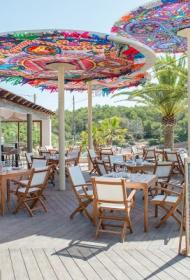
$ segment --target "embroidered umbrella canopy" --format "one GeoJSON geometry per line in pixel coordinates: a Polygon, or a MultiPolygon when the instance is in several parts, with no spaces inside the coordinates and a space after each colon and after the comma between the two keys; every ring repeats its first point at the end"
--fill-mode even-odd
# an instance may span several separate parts
{"type": "Polygon", "coordinates": [[[119,21],[116,22],[112,28],[112,32],[131,38],[131,37],[136,39],[152,48],[154,51],[163,52],[168,51],[176,53],[184,52],[187,48],[187,40],[184,38],[178,36],[177,34],[179,30],[186,28],[190,26],[190,0],[159,0],[157,1],[149,1],[145,6],[141,6],[134,10],[121,17],[119,21]]]}
{"type": "Polygon", "coordinates": [[[125,76],[129,79],[144,72],[154,64],[155,58],[154,53],[148,48],[136,41],[116,36],[92,32],[65,30],[44,30],[40,31],[13,32],[0,35],[0,80],[10,82],[14,84],[31,84],[32,86],[41,85],[42,89],[48,89],[52,90],[52,83],[55,90],[58,82],[59,100],[59,141],[60,163],[60,188],[64,190],[65,148],[65,144],[64,137],[65,133],[64,124],[64,88],[69,89],[75,89],[77,84],[78,88],[83,90],[87,83],[88,92],[91,92],[92,88],[91,81],[102,80],[109,82],[113,82],[119,78],[125,76]]]}

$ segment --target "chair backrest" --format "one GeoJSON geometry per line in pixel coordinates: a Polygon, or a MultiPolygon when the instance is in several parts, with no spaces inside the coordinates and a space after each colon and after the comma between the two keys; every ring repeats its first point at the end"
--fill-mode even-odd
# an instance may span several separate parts
{"type": "Polygon", "coordinates": [[[125,180],[121,179],[109,178],[93,177],[95,178],[92,178],[93,189],[95,200],[95,201],[99,203],[103,202],[108,203],[114,203],[116,204],[121,203],[125,204],[127,197],[126,184],[125,180]]]}
{"type": "Polygon", "coordinates": [[[104,162],[100,160],[95,160],[96,168],[98,172],[99,176],[102,176],[108,173],[104,162]]]}
{"type": "Polygon", "coordinates": [[[110,155],[109,157],[111,166],[113,166],[114,163],[123,162],[124,160],[123,155],[110,155]]]}
{"type": "Polygon", "coordinates": [[[32,168],[43,168],[47,166],[47,160],[46,159],[34,158],[32,162],[32,168]]]}
{"type": "Polygon", "coordinates": [[[165,157],[167,161],[176,162],[178,162],[178,156],[177,152],[173,152],[165,151],[165,157]]]}
{"type": "Polygon", "coordinates": [[[156,154],[155,149],[145,149],[144,152],[144,159],[148,159],[146,160],[151,159],[155,159],[156,161],[156,154]]]}
{"type": "Polygon", "coordinates": [[[48,169],[38,170],[34,170],[34,172],[33,172],[31,181],[30,185],[31,187],[36,186],[41,186],[45,187],[47,184],[50,171],[50,168],[46,168],[48,169]]]}
{"type": "Polygon", "coordinates": [[[135,155],[138,154],[138,148],[136,146],[132,146],[131,148],[131,152],[135,155]]]}
{"type": "Polygon", "coordinates": [[[155,164],[154,174],[159,178],[168,178],[168,181],[170,177],[172,172],[173,166],[173,164],[171,163],[161,163],[157,162],[156,166],[155,164]]]}
{"type": "Polygon", "coordinates": [[[29,169],[32,165],[32,159],[33,153],[25,153],[25,155],[28,167],[29,169]]]}
{"type": "Polygon", "coordinates": [[[68,167],[68,170],[71,181],[73,186],[84,185],[86,184],[86,182],[81,170],[82,169],[78,166],[70,166],[72,167],[68,167]]]}
{"type": "Polygon", "coordinates": [[[97,156],[95,150],[93,149],[89,149],[87,148],[88,155],[92,163],[96,158],[97,156]]]}

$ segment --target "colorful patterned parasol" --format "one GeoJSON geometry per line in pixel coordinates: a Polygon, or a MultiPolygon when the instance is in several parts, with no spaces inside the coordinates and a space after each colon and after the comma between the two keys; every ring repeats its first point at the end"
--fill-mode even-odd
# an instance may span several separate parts
{"type": "Polygon", "coordinates": [[[138,7],[137,9],[132,11],[128,13],[117,21],[112,28],[112,32],[125,36],[129,38],[134,38],[145,44],[150,47],[155,51],[162,52],[170,51],[176,53],[184,52],[187,48],[187,40],[177,35],[178,31],[185,28],[190,27],[190,0],[160,0],[158,1],[149,1],[146,5],[138,7]]]}
{"type": "Polygon", "coordinates": [[[136,41],[120,37],[98,33],[82,31],[60,30],[45,30],[41,31],[13,32],[0,35],[0,80],[10,82],[14,84],[28,84],[53,91],[58,87],[59,95],[59,168],[60,189],[65,189],[65,144],[64,111],[64,89],[76,89],[81,90],[88,89],[88,102],[89,116],[88,121],[89,137],[89,147],[92,148],[92,100],[92,82],[99,80],[95,87],[101,86],[112,89],[118,87],[122,87],[126,84],[139,83],[144,77],[146,70],[154,64],[155,56],[151,50],[136,41]]]}
{"type": "Polygon", "coordinates": [[[74,65],[75,69],[65,74],[65,89],[74,90],[83,90],[87,88],[86,81],[98,79],[100,83],[97,82],[95,88],[97,89],[101,87],[108,88],[112,91],[117,88],[123,88],[137,85],[144,81],[145,75],[141,73],[152,65],[154,56],[144,47],[135,43],[103,34],[79,31],[56,31],[52,31],[13,33],[0,35],[0,80],[16,84],[27,84],[44,89],[55,91],[57,90],[57,75],[55,71],[47,69],[47,65],[55,62],[64,63],[69,63],[74,65]]]}

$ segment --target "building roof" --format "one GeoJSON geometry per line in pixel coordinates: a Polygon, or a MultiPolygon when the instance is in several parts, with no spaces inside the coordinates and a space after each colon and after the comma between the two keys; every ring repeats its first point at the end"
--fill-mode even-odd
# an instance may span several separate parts
{"type": "Polygon", "coordinates": [[[27,108],[31,109],[40,113],[43,113],[47,115],[52,115],[56,114],[52,111],[46,108],[36,104],[24,98],[4,89],[0,88],[0,100],[5,100],[24,107],[27,108]]]}

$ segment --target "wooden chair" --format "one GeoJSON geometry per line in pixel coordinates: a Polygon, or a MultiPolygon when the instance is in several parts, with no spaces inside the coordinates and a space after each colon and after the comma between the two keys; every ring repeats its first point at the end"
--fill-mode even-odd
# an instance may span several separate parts
{"type": "Polygon", "coordinates": [[[151,201],[152,204],[155,205],[155,217],[159,216],[158,215],[158,207],[160,207],[166,211],[166,213],[160,220],[156,227],[158,228],[171,217],[173,217],[180,226],[181,222],[181,211],[179,208],[179,207],[183,200],[184,186],[183,184],[179,189],[178,187],[178,192],[169,189],[169,184],[167,188],[158,188],[157,191],[160,191],[164,194],[159,194],[155,195],[153,199],[151,201]],[[178,215],[178,216],[176,215],[177,213],[178,215]]]}
{"type": "Polygon", "coordinates": [[[74,210],[70,216],[70,220],[71,219],[73,218],[75,214],[80,213],[84,213],[92,222],[92,218],[91,216],[87,210],[88,205],[92,203],[93,199],[93,193],[92,189],[89,189],[90,186],[92,186],[92,184],[88,182],[86,182],[81,170],[79,166],[72,166],[68,168],[68,170],[69,176],[71,181],[72,189],[78,201],[78,207],[74,210]]]}
{"type": "Polygon", "coordinates": [[[44,158],[33,158],[32,163],[31,169],[32,168],[38,169],[45,168],[47,166],[48,160],[44,158]]]}
{"type": "Polygon", "coordinates": [[[95,162],[97,158],[97,157],[96,153],[94,149],[88,149],[87,147],[87,151],[88,157],[89,159],[92,164],[92,168],[90,172],[90,174],[95,173],[97,173],[97,168],[96,170],[97,165],[96,167],[96,162],[95,162]]]}
{"type": "Polygon", "coordinates": [[[96,158],[95,162],[96,166],[96,170],[99,176],[102,176],[108,173],[108,171],[106,166],[104,162],[100,160],[97,160],[96,158]]]}
{"type": "Polygon", "coordinates": [[[106,163],[107,165],[107,163],[110,164],[109,156],[112,155],[113,155],[113,151],[111,147],[109,148],[101,148],[100,153],[100,159],[106,163]]]}
{"type": "Polygon", "coordinates": [[[16,189],[14,193],[17,197],[17,204],[15,209],[13,213],[16,214],[22,208],[26,208],[26,209],[31,217],[33,216],[33,212],[38,209],[40,208],[35,205],[39,204],[43,208],[45,212],[47,212],[47,208],[44,202],[43,196],[43,192],[46,187],[47,187],[50,170],[50,166],[48,168],[43,170],[39,170],[31,169],[31,173],[28,180],[9,180],[12,182],[16,185],[16,189]]]}
{"type": "Polygon", "coordinates": [[[143,160],[146,160],[156,162],[157,161],[155,149],[144,149],[143,156],[143,160]]]}
{"type": "Polygon", "coordinates": [[[171,177],[172,173],[174,167],[172,162],[157,162],[154,169],[153,174],[156,175],[158,179],[157,183],[163,187],[169,182],[171,177]]]}
{"type": "Polygon", "coordinates": [[[32,166],[32,159],[33,153],[25,153],[26,160],[28,169],[30,169],[32,166]]]}
{"type": "Polygon", "coordinates": [[[123,171],[127,169],[123,167],[125,166],[123,166],[121,165],[120,167],[119,163],[123,163],[125,160],[124,161],[124,156],[122,155],[110,155],[109,158],[111,170],[116,171],[123,171]]]}
{"type": "MultiPolygon", "coordinates": [[[[96,236],[97,238],[100,232],[105,232],[117,234],[121,235],[121,240],[123,243],[125,238],[126,232],[128,226],[132,234],[132,227],[130,215],[131,210],[134,205],[134,196],[137,190],[132,190],[128,197],[127,189],[126,180],[109,178],[94,177],[92,180],[94,196],[95,215],[98,220],[96,231],[96,236]],[[111,230],[112,226],[108,224],[108,229],[104,222],[105,221],[113,221],[122,222],[121,226],[122,230],[121,231],[111,230]],[[121,211],[124,214],[121,217],[121,211]],[[115,213],[119,213],[118,215],[115,213]],[[113,213],[114,210],[114,215],[113,213]]],[[[115,226],[117,225],[112,225],[115,226]]]]}
{"type": "Polygon", "coordinates": [[[165,157],[166,161],[169,161],[173,163],[174,165],[174,169],[176,170],[183,175],[184,175],[184,165],[180,155],[178,152],[173,152],[165,151],[165,157]]]}

